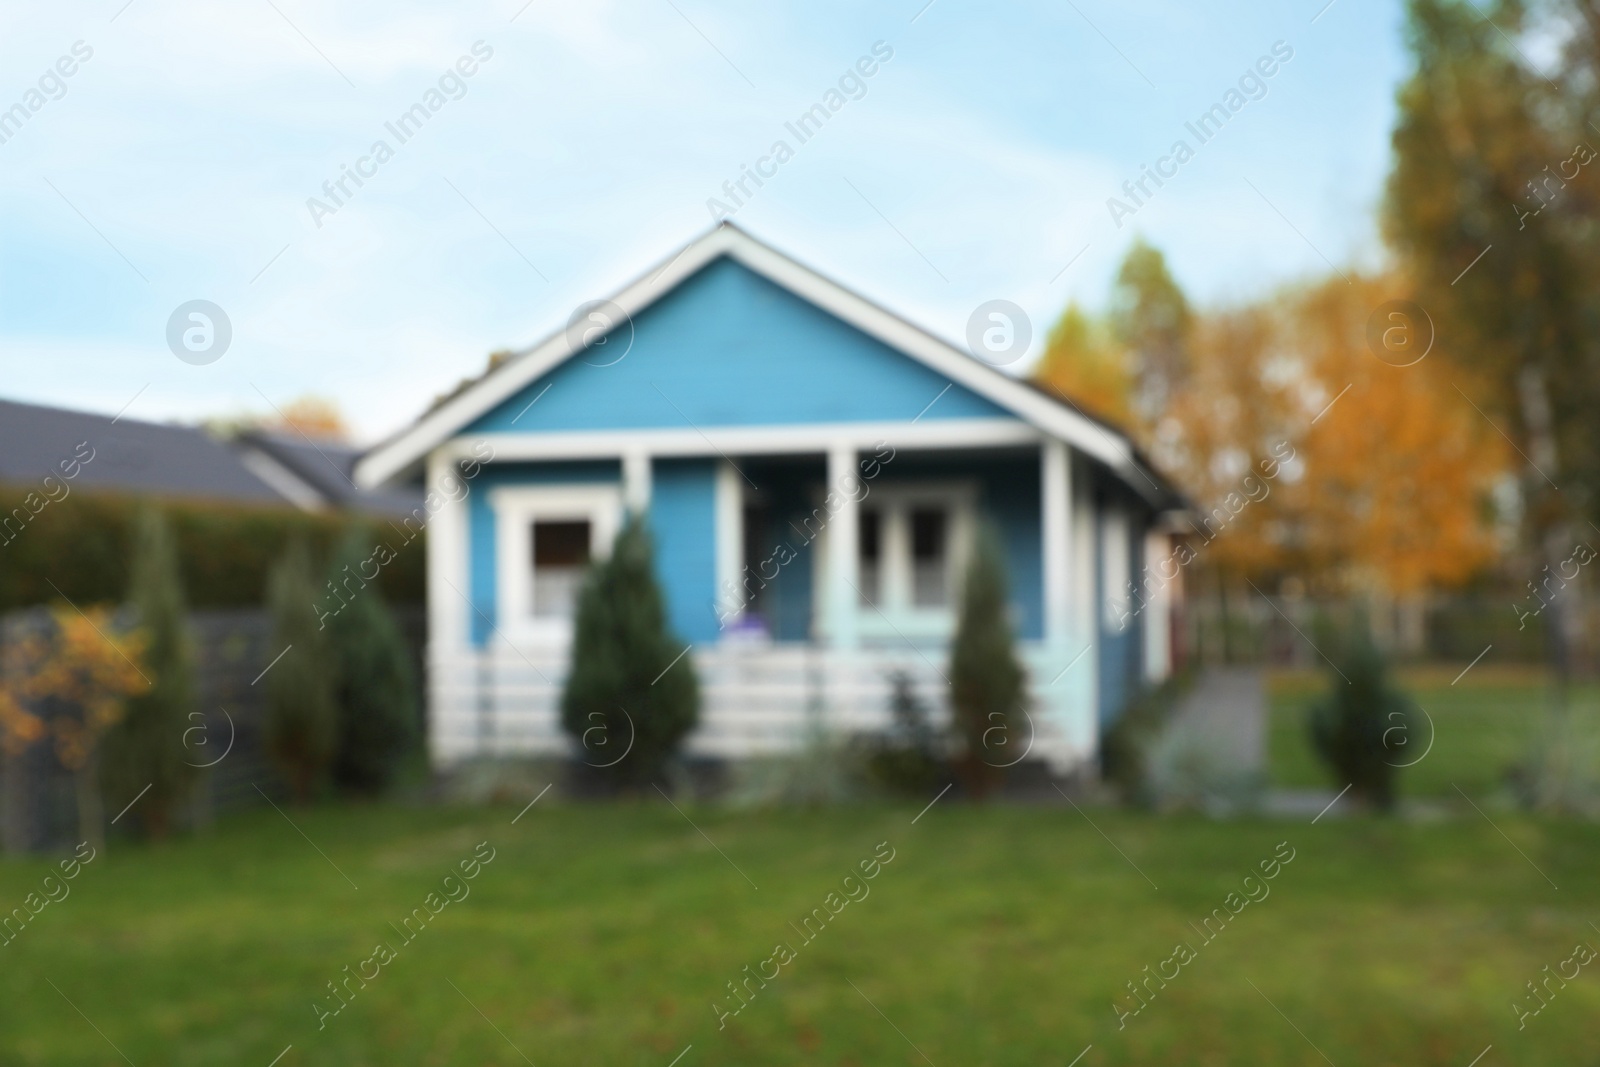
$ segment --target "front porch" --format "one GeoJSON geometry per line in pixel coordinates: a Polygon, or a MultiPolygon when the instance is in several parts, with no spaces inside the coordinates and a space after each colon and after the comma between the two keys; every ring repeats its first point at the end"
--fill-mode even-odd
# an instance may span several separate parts
{"type": "Polygon", "coordinates": [[[783,449],[718,449],[714,456],[625,452],[613,459],[531,460],[500,439],[475,484],[473,505],[437,515],[430,543],[440,577],[468,564],[432,606],[437,636],[430,651],[430,746],[436,766],[482,756],[588,756],[560,728],[559,702],[568,665],[572,616],[583,565],[606,553],[626,507],[649,513],[670,624],[702,684],[701,722],[686,744],[690,756],[731,759],[793,751],[820,730],[832,735],[883,732],[890,724],[891,676],[905,672],[938,725],[949,723],[947,668],[965,566],[981,523],[998,537],[1009,575],[1012,626],[1030,678],[1029,713],[1007,727],[1007,761],[1026,753],[1063,774],[1095,754],[1099,731],[1095,540],[1093,467],[1053,439],[1020,441],[1013,426],[958,451],[943,440],[916,441],[903,425],[893,439],[791,434],[783,449]]]}

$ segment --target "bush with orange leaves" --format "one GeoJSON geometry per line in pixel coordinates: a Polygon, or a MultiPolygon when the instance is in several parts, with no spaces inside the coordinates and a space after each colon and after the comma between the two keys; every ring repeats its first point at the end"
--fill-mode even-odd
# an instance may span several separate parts
{"type": "Polygon", "coordinates": [[[53,738],[55,755],[62,766],[73,773],[76,781],[80,830],[83,839],[97,844],[102,840],[97,755],[99,740],[123,716],[125,698],[144,692],[151,683],[140,664],[145,642],[142,632],[119,625],[109,608],[92,607],[86,612],[56,606],[42,626],[28,627],[5,647],[0,666],[0,751],[8,758],[15,758],[48,735],[53,738]]]}

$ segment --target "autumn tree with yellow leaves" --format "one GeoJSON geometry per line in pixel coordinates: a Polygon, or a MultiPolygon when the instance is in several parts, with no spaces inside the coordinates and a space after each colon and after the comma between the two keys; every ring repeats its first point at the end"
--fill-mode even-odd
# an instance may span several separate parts
{"type": "MultiPolygon", "coordinates": [[[[1225,309],[1192,313],[1154,249],[1136,243],[1113,291],[1113,313],[1101,322],[1073,305],[1062,317],[1034,374],[1039,383],[1126,427],[1157,467],[1174,479],[1194,503],[1191,543],[1208,587],[1252,595],[1245,581],[1269,591],[1291,576],[1315,593],[1383,601],[1461,584],[1492,562],[1498,549],[1486,502],[1509,465],[1504,444],[1458,389],[1447,351],[1436,345],[1415,363],[1368,345],[1368,323],[1384,304],[1409,292],[1399,277],[1336,275],[1225,309]]],[[[1427,322],[1403,320],[1418,346],[1432,340],[1427,322]]]]}
{"type": "Polygon", "coordinates": [[[46,738],[52,739],[56,758],[75,778],[80,836],[97,848],[102,842],[103,811],[98,780],[98,750],[101,737],[123,717],[125,699],[148,689],[150,682],[140,665],[144,647],[143,634],[119,626],[110,609],[95,607],[85,612],[59,606],[51,609],[43,624],[6,645],[4,663],[0,665],[0,752],[12,761],[46,738]]]}

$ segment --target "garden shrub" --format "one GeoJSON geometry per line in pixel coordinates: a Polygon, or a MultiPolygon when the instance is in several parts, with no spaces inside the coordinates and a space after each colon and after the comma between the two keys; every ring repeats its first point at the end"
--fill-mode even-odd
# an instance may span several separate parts
{"type": "Polygon", "coordinates": [[[686,643],[668,628],[662,594],[655,575],[651,539],[641,517],[630,516],[607,558],[592,564],[579,594],[569,672],[561,702],[562,725],[579,745],[580,758],[615,789],[640,790],[661,779],[682,740],[698,722],[699,687],[691,656],[684,653],[686,643]]]}
{"type": "Polygon", "coordinates": [[[874,783],[893,793],[914,797],[924,797],[950,779],[950,768],[943,755],[943,739],[940,731],[931,722],[926,704],[916,692],[912,678],[908,672],[897,670],[890,677],[891,688],[890,705],[892,724],[888,733],[867,740],[866,769],[874,783]]]}
{"type": "MultiPolygon", "coordinates": [[[[0,614],[21,608],[46,604],[63,594],[79,604],[121,601],[129,587],[139,513],[149,499],[124,493],[75,491],[69,496],[47,505],[10,539],[0,534],[0,614]]],[[[167,499],[160,504],[175,543],[181,582],[191,608],[255,607],[263,602],[263,578],[292,536],[300,536],[314,554],[324,558],[341,533],[345,520],[337,515],[309,514],[292,508],[167,499]]],[[[388,542],[397,547],[396,559],[382,569],[377,581],[391,604],[414,604],[423,602],[425,534],[406,545],[398,534],[388,542]]],[[[0,516],[21,505],[29,490],[0,487],[0,516]]]]}
{"type": "Polygon", "coordinates": [[[182,742],[197,709],[194,652],[185,617],[186,608],[176,545],[166,516],[154,506],[146,505],[138,515],[128,601],[145,643],[143,667],[151,682],[148,690],[127,700],[123,719],[111,729],[102,744],[104,779],[109,795],[131,797],[150,785],[131,822],[156,838],[166,837],[176,812],[191,796],[199,770],[188,761],[188,750],[182,742]]]}
{"type": "MultiPolygon", "coordinates": [[[[353,525],[340,543],[329,569],[329,579],[340,592],[344,604],[326,618],[325,636],[330,661],[337,718],[337,737],[332,769],[334,783],[346,792],[369,795],[380,794],[392,784],[406,756],[411,751],[417,736],[417,687],[405,642],[376,582],[364,579],[362,565],[368,562],[375,540],[363,526],[353,525]]],[[[323,597],[324,607],[341,602],[331,597],[323,597]]]]}
{"type": "Polygon", "coordinates": [[[979,530],[962,584],[961,606],[950,658],[949,676],[955,733],[963,745],[955,768],[968,795],[980,799],[995,788],[1005,774],[999,767],[1012,759],[1008,746],[1025,735],[1023,716],[1027,702],[1025,669],[1017,657],[1008,611],[1007,580],[997,537],[986,523],[979,530]]]}
{"type": "Polygon", "coordinates": [[[273,624],[272,655],[279,658],[265,670],[267,707],[265,736],[267,750],[288,779],[294,798],[302,803],[311,799],[324,778],[335,751],[338,727],[333,678],[325,634],[320,630],[315,609],[325,593],[314,584],[309,552],[303,539],[294,537],[282,559],[273,567],[268,580],[268,604],[273,624]]]}
{"type": "Polygon", "coordinates": [[[1383,811],[1391,810],[1395,804],[1398,765],[1405,760],[1404,747],[1410,731],[1409,701],[1389,683],[1388,665],[1363,628],[1358,628],[1328,676],[1330,690],[1312,706],[1309,727],[1314,750],[1329,770],[1338,788],[1350,785],[1352,798],[1383,811]]]}

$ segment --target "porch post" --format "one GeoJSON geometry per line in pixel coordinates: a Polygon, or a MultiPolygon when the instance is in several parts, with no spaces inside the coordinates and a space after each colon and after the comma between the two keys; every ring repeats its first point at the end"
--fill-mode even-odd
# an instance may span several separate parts
{"type": "Polygon", "coordinates": [[[858,643],[856,620],[859,582],[858,569],[858,537],[860,473],[857,467],[857,449],[852,441],[836,441],[829,448],[827,459],[827,481],[824,507],[830,516],[827,527],[826,594],[827,631],[832,647],[852,650],[858,643]]]}
{"type": "Polygon", "coordinates": [[[652,489],[652,459],[648,452],[633,449],[622,456],[622,470],[625,507],[629,513],[641,515],[648,510],[652,489]]]}
{"type": "Polygon", "coordinates": [[[1071,583],[1072,491],[1071,465],[1067,445],[1059,439],[1049,438],[1041,445],[1043,570],[1045,633],[1046,646],[1058,651],[1067,647],[1072,625],[1071,583]]]}
{"type": "MultiPolygon", "coordinates": [[[[467,508],[463,502],[444,505],[427,523],[426,552],[426,598],[428,617],[428,636],[426,654],[427,705],[426,728],[428,749],[434,766],[467,754],[461,740],[468,730],[467,719],[476,709],[480,680],[472,639],[471,606],[465,598],[472,596],[470,546],[467,508]]],[[[460,490],[460,471],[444,446],[429,455],[425,464],[428,491],[449,498],[460,490]]],[[[419,506],[414,515],[425,516],[427,511],[419,506]]]]}
{"type": "Polygon", "coordinates": [[[731,460],[722,457],[717,463],[714,486],[714,553],[715,587],[713,599],[720,629],[725,629],[727,625],[744,612],[747,591],[743,583],[744,558],[743,489],[742,477],[731,460]]]}

